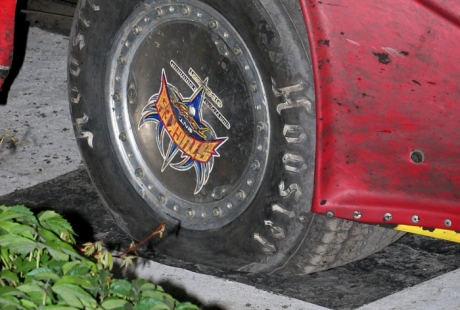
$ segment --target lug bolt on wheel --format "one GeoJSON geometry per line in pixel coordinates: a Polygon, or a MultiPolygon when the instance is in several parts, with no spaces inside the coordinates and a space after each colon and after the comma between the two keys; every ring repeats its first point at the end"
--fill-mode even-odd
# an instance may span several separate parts
{"type": "Polygon", "coordinates": [[[220,217],[221,215],[221,210],[218,208],[214,208],[212,212],[214,217],[220,217]]]}
{"type": "Polygon", "coordinates": [[[252,170],[254,171],[258,171],[260,168],[260,162],[256,160],[255,160],[251,165],[252,170]]]}
{"type": "Polygon", "coordinates": [[[119,134],[119,140],[123,142],[125,142],[127,139],[126,134],[123,132],[119,134]]]}
{"type": "Polygon", "coordinates": [[[190,208],[186,210],[186,216],[191,219],[192,218],[194,217],[195,213],[192,209],[190,209],[190,208]]]}
{"type": "Polygon", "coordinates": [[[213,20],[210,20],[209,24],[208,24],[211,29],[216,29],[218,26],[218,22],[216,20],[212,19],[213,20]]]}
{"type": "Polygon", "coordinates": [[[182,14],[188,16],[190,13],[190,8],[188,6],[184,5],[185,6],[182,6],[181,10],[182,14]]]}
{"type": "Polygon", "coordinates": [[[141,33],[142,29],[139,25],[135,25],[132,29],[132,33],[136,35],[139,35],[141,33]]]}
{"type": "Polygon", "coordinates": [[[239,201],[241,201],[245,199],[246,197],[246,195],[244,191],[241,190],[237,192],[236,197],[239,201]]]}
{"type": "Polygon", "coordinates": [[[135,171],[135,173],[136,177],[141,178],[144,176],[143,170],[141,168],[137,168],[135,171]]]}

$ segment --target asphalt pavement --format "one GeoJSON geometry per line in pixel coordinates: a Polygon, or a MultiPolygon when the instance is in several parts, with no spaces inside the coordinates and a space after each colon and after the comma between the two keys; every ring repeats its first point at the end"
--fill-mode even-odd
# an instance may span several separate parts
{"type": "MultiPolygon", "coordinates": [[[[460,282],[460,245],[444,241],[413,235],[407,235],[380,252],[346,266],[305,276],[287,277],[273,275],[249,274],[211,268],[203,265],[184,262],[167,257],[147,248],[141,248],[139,254],[143,258],[127,276],[143,276],[161,284],[180,299],[194,301],[207,309],[330,309],[431,309],[460,309],[460,298],[458,286],[460,282]]],[[[104,208],[83,167],[72,131],[66,92],[66,61],[68,40],[66,36],[41,30],[37,28],[29,28],[27,48],[21,70],[11,86],[5,106],[0,104],[0,136],[6,131],[20,143],[16,144],[7,136],[0,148],[0,205],[24,204],[35,210],[53,209],[62,214],[73,224],[81,241],[102,240],[113,251],[125,249],[132,240],[116,226],[104,208]]]]}

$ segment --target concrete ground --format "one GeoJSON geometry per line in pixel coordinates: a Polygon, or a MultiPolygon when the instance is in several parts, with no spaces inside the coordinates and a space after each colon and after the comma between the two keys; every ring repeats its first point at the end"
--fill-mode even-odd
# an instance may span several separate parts
{"type": "MultiPolygon", "coordinates": [[[[6,131],[19,142],[15,145],[8,135],[4,135],[4,140],[0,148],[0,205],[3,197],[44,182],[81,168],[81,161],[72,130],[66,92],[66,60],[68,40],[65,36],[46,32],[36,28],[30,28],[27,48],[22,69],[11,87],[8,100],[6,105],[0,105],[0,138],[6,131]]],[[[249,285],[191,271],[159,264],[148,260],[139,260],[135,270],[130,271],[131,275],[148,278],[167,287],[173,287],[198,301],[206,309],[328,309],[323,307],[297,299],[268,292],[249,285]]],[[[460,309],[459,287],[460,279],[460,271],[456,270],[366,305],[358,309],[460,309]]]]}
{"type": "Polygon", "coordinates": [[[16,190],[32,186],[76,169],[82,163],[73,132],[67,98],[66,71],[66,62],[68,43],[68,38],[61,35],[45,32],[37,28],[30,28],[24,62],[21,70],[11,87],[6,105],[0,105],[0,136],[7,131],[20,143],[15,146],[7,136],[0,147],[0,196],[16,190]]]}

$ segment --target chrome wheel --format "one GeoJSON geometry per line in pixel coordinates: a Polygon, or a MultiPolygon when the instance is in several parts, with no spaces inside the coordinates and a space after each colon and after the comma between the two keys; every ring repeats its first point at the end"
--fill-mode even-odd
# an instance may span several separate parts
{"type": "Polygon", "coordinates": [[[182,227],[195,230],[208,230],[222,227],[236,218],[249,206],[260,186],[266,168],[270,144],[270,125],[266,94],[258,69],[250,52],[240,35],[222,15],[207,5],[195,0],[187,0],[177,4],[165,3],[152,6],[143,6],[134,11],[125,23],[124,30],[116,39],[110,56],[112,61],[106,82],[109,101],[107,107],[113,142],[126,173],[135,188],[155,212],[161,212],[180,221],[182,227]]]}

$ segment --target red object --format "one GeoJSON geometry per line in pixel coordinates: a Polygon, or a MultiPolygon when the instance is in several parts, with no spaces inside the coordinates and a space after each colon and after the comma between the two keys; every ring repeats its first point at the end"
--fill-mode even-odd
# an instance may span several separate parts
{"type": "MultiPolygon", "coordinates": [[[[342,218],[371,223],[402,224],[460,230],[460,16],[460,1],[436,0],[365,0],[344,0],[320,1],[300,0],[309,35],[315,79],[317,114],[317,149],[313,211],[342,218]],[[423,163],[413,163],[410,153],[415,150],[423,151],[424,159],[423,163]]],[[[414,161],[421,160],[421,156],[413,156],[414,161]]]]}
{"type": "Polygon", "coordinates": [[[14,25],[16,5],[16,0],[2,0],[2,2],[0,5],[0,90],[7,75],[9,71],[12,62],[13,54],[14,32],[14,25]]]}

